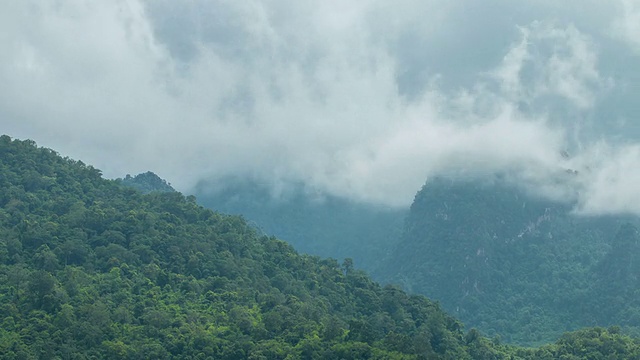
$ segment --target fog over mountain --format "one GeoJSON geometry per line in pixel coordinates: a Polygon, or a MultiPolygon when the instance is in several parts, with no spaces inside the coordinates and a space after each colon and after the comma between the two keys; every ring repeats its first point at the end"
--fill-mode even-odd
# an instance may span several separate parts
{"type": "Polygon", "coordinates": [[[81,0],[9,1],[0,5],[0,132],[29,139],[99,167],[110,178],[152,170],[170,181],[178,190],[189,192],[200,182],[242,177],[273,186],[275,193],[292,183],[302,183],[313,191],[389,206],[407,206],[427,177],[442,174],[475,176],[503,171],[535,191],[574,202],[576,213],[640,213],[640,101],[640,0],[590,1],[411,1],[219,1],[121,0],[95,3],[81,0]]]}

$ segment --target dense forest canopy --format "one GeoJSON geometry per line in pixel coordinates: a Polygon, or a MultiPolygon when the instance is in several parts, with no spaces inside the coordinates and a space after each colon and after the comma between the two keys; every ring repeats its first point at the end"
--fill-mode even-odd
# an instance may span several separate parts
{"type": "Polygon", "coordinates": [[[0,356],[5,359],[318,359],[564,359],[587,358],[628,359],[640,357],[640,343],[615,329],[592,328],[564,335],[557,343],[532,350],[502,345],[498,339],[487,339],[474,329],[465,332],[461,322],[443,312],[439,305],[422,296],[410,295],[394,286],[382,287],[347,262],[298,254],[291,246],[272,237],[259,235],[241,217],[223,215],[196,205],[195,198],[175,192],[155,192],[145,194],[101,177],[100,171],[81,162],[62,157],[50,149],[37,147],[33,141],[12,140],[7,135],[0,137],[0,322],[0,356]]]}

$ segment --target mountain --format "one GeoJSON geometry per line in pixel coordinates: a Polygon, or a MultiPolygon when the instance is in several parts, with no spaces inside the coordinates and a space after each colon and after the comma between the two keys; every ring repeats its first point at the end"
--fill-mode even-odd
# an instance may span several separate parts
{"type": "Polygon", "coordinates": [[[272,234],[290,243],[299,251],[309,254],[340,259],[352,258],[357,266],[369,272],[375,271],[381,260],[388,256],[400,238],[407,210],[396,209],[357,203],[330,195],[322,195],[309,191],[300,185],[290,184],[277,195],[266,185],[253,181],[238,179],[230,179],[220,183],[201,182],[195,194],[202,205],[209,208],[232,214],[240,214],[264,233],[272,234]]]}
{"type": "Polygon", "coordinates": [[[156,359],[279,359],[290,358],[365,359],[469,358],[472,347],[500,354],[509,348],[491,345],[483,337],[467,342],[461,324],[423,296],[411,296],[393,287],[381,287],[348,263],[297,254],[290,245],[271,237],[260,235],[240,217],[223,215],[197,206],[194,197],[186,197],[176,192],[153,192],[147,195],[102,178],[100,171],[81,162],[61,157],[52,150],[37,147],[33,141],[18,141],[3,135],[0,140],[0,285],[0,356],[5,359],[94,359],[105,358],[156,359]]]}
{"type": "MultiPolygon", "coordinates": [[[[194,197],[174,192],[143,193],[102,178],[100,171],[81,162],[61,157],[50,149],[37,147],[33,141],[13,140],[7,136],[0,136],[0,322],[0,357],[4,359],[573,359],[585,358],[640,359],[640,342],[621,333],[619,328],[591,328],[563,335],[556,343],[533,349],[513,347],[485,338],[475,328],[464,333],[462,324],[424,296],[410,295],[393,286],[381,287],[350,263],[299,254],[285,242],[259,234],[240,217],[220,214],[197,205],[194,197]]],[[[621,235],[622,243],[629,239],[621,235]]]]}
{"type": "Polygon", "coordinates": [[[585,326],[619,324],[628,332],[637,333],[640,325],[640,304],[635,295],[639,286],[640,261],[635,261],[640,254],[640,245],[636,228],[637,219],[625,217],[581,217],[572,214],[570,206],[538,197],[497,177],[495,179],[469,180],[433,178],[419,191],[411,207],[402,238],[388,260],[378,272],[384,280],[400,284],[409,291],[426,295],[440,302],[446,310],[473,326],[492,336],[498,335],[506,342],[534,345],[554,340],[563,332],[585,326]]]}

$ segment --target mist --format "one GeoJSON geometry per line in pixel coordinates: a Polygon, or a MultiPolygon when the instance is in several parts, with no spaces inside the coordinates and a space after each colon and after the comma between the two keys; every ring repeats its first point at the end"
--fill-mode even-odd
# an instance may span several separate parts
{"type": "Polygon", "coordinates": [[[104,2],[35,1],[5,2],[0,7],[0,132],[27,139],[98,167],[110,178],[152,170],[187,194],[205,179],[209,184],[231,178],[246,178],[279,187],[295,183],[316,191],[361,202],[398,207],[409,206],[417,190],[429,177],[453,173],[468,177],[509,171],[517,181],[547,196],[573,202],[579,214],[640,213],[639,127],[640,1],[569,1],[559,5],[549,1],[528,1],[515,5],[507,1],[402,1],[393,3],[378,1],[242,1],[152,1],[124,0],[104,2]],[[569,170],[578,172],[576,176],[559,176],[569,170]]]}

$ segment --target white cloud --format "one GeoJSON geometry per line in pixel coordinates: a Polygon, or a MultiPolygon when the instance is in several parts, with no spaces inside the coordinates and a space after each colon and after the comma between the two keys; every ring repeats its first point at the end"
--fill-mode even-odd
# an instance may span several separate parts
{"type": "Polygon", "coordinates": [[[640,162],[640,145],[636,144],[618,147],[613,147],[605,143],[601,143],[594,146],[579,159],[582,164],[584,174],[578,178],[581,183],[579,188],[581,192],[576,209],[576,213],[588,215],[611,214],[619,213],[640,215],[640,190],[637,186],[640,182],[640,170],[638,166],[640,162]]]}
{"type": "Polygon", "coordinates": [[[622,0],[622,13],[613,22],[612,27],[614,35],[615,35],[624,41],[632,48],[636,51],[640,53],[640,1],[636,0],[622,0]]]}
{"type": "Polygon", "coordinates": [[[504,94],[513,100],[531,103],[542,97],[549,96],[559,96],[570,102],[581,111],[593,107],[596,95],[612,85],[610,79],[602,78],[597,69],[597,54],[591,41],[571,24],[562,29],[546,23],[534,22],[531,26],[520,28],[521,38],[506,54],[500,67],[492,73],[500,82],[504,94]]]}
{"type": "MultiPolygon", "coordinates": [[[[524,180],[541,186],[547,174],[563,171],[567,164],[558,154],[567,146],[566,135],[575,119],[550,122],[553,101],[584,114],[595,108],[604,88],[616,85],[598,70],[598,46],[574,25],[532,20],[499,29],[507,35],[490,43],[497,34],[486,33],[487,44],[477,44],[474,32],[448,34],[463,24],[451,20],[466,17],[462,3],[406,0],[393,6],[381,1],[339,1],[296,2],[280,0],[231,2],[227,1],[193,2],[122,0],[96,3],[77,0],[8,2],[0,6],[0,125],[11,136],[28,138],[94,165],[112,177],[153,170],[186,192],[200,180],[247,176],[269,183],[301,182],[314,189],[359,200],[406,206],[428,176],[445,172],[475,176],[511,168],[524,180]],[[496,61],[480,67],[466,52],[483,45],[496,61]],[[451,87],[450,77],[460,71],[475,74],[451,87]],[[452,56],[451,62],[438,57],[441,51],[452,56]]],[[[581,183],[596,200],[598,181],[581,183]]],[[[582,199],[583,209],[597,208],[594,204],[582,199]]]]}

